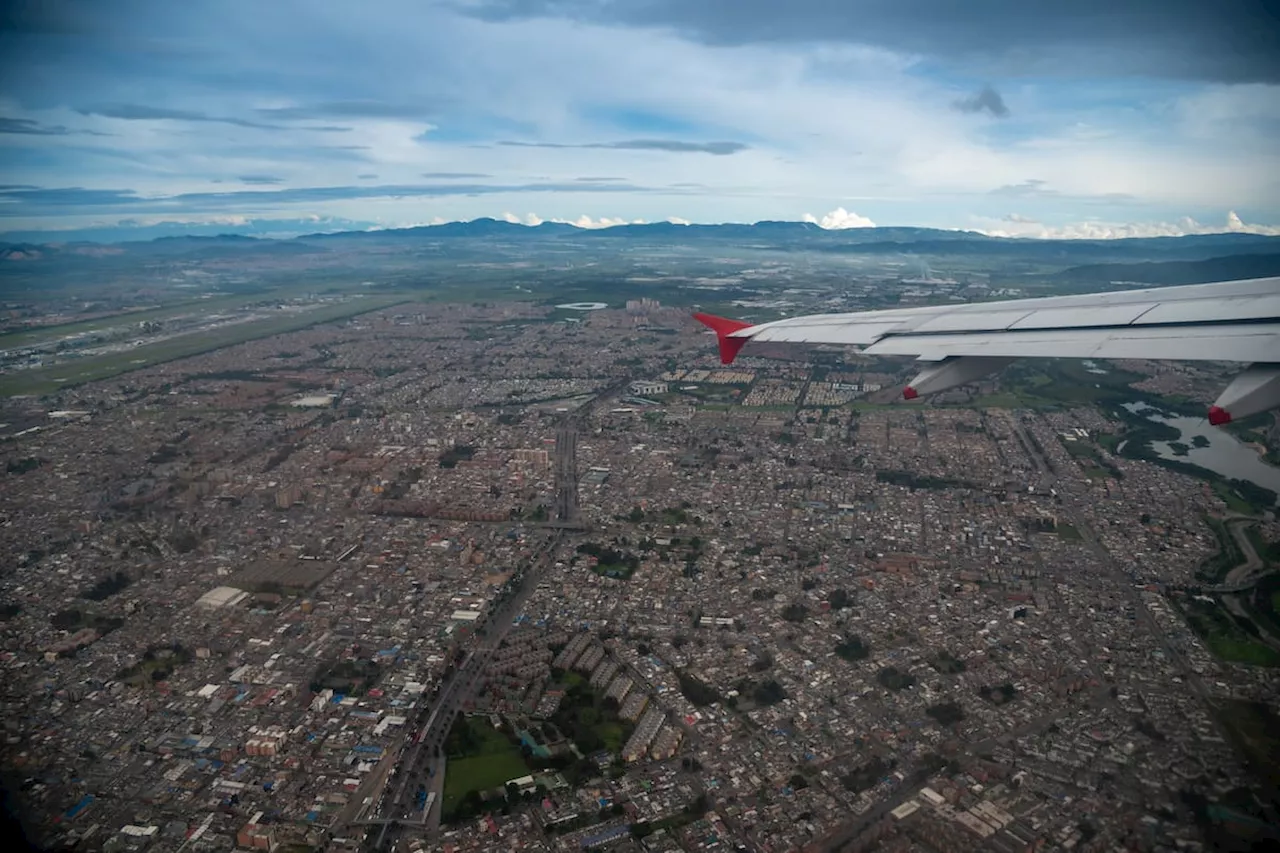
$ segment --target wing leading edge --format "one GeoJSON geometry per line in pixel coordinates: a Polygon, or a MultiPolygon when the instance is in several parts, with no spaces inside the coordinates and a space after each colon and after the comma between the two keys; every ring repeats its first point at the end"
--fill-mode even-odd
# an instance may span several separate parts
{"type": "Polygon", "coordinates": [[[903,396],[910,399],[973,381],[1023,357],[1110,358],[1234,361],[1253,365],[1229,385],[1210,410],[1210,421],[1217,425],[1280,405],[1280,277],[1221,283],[994,302],[796,317],[755,325],[704,314],[693,315],[717,334],[722,364],[730,364],[747,342],[855,345],[868,355],[912,355],[932,364],[907,386],[903,396]]]}

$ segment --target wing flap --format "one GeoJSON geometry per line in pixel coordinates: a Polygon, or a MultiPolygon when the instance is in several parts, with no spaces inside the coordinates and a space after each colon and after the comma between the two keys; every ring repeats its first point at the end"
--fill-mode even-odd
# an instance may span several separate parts
{"type": "Polygon", "coordinates": [[[886,337],[863,350],[868,355],[916,355],[929,361],[958,356],[1109,358],[1234,361],[1248,362],[1273,361],[1280,352],[1280,323],[1263,324],[1230,324],[1188,327],[1041,330],[935,335],[897,335],[886,337]]]}

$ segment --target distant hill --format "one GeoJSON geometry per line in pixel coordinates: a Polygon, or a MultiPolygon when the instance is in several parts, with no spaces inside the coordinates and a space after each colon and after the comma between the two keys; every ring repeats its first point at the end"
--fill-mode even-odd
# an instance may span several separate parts
{"type": "Polygon", "coordinates": [[[1054,278],[1062,282],[1100,284],[1115,282],[1132,282],[1167,285],[1189,284],[1280,276],[1280,248],[1273,254],[1243,254],[1192,261],[1179,261],[1097,264],[1073,267],[1056,274],[1054,278]]]}
{"type": "MultiPolygon", "coordinates": [[[[1271,259],[1280,256],[1280,237],[1235,233],[1107,240],[1053,240],[995,237],[975,232],[899,226],[827,230],[806,222],[763,221],[752,224],[683,225],[666,222],[585,229],[566,223],[543,222],[535,227],[486,217],[472,221],[394,229],[333,231],[280,239],[242,233],[188,234],[112,244],[112,250],[131,257],[157,256],[193,259],[302,255],[330,251],[360,251],[364,249],[412,250],[416,243],[438,247],[454,244],[464,251],[486,251],[485,244],[523,249],[588,247],[607,250],[620,243],[645,249],[692,248],[971,258],[1054,267],[1074,267],[1061,275],[1074,281],[1127,280],[1172,283],[1168,275],[1197,280],[1275,274],[1271,259]],[[1110,266],[1140,261],[1222,263],[1227,257],[1240,257],[1233,265],[1189,269],[1109,270],[1110,266]]],[[[101,253],[103,243],[70,241],[66,232],[50,233],[62,239],[40,244],[28,239],[0,244],[0,258],[35,266],[75,255],[84,260],[101,253]]]]}

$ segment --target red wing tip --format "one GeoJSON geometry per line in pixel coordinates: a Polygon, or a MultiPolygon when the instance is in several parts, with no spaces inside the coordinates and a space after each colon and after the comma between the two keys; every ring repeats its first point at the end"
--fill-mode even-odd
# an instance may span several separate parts
{"type": "Polygon", "coordinates": [[[704,313],[693,313],[693,318],[702,324],[710,328],[720,335],[725,335],[749,327],[753,324],[704,313]]]}
{"type": "Polygon", "coordinates": [[[914,387],[908,386],[903,389],[903,399],[910,400],[916,399],[919,395],[918,391],[914,387]]]}
{"type": "Polygon", "coordinates": [[[1217,406],[1211,406],[1208,412],[1208,420],[1211,425],[1217,426],[1226,424],[1232,422],[1232,416],[1228,411],[1217,406]]]}

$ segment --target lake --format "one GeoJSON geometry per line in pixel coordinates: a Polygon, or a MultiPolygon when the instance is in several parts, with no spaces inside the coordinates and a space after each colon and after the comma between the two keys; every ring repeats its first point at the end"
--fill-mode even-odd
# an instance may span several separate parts
{"type": "Polygon", "coordinates": [[[1127,403],[1124,408],[1149,420],[1176,428],[1180,433],[1179,442],[1190,447],[1184,455],[1175,454],[1170,442],[1151,441],[1151,449],[1163,459],[1189,463],[1215,472],[1227,478],[1244,480],[1280,494],[1280,469],[1264,462],[1259,453],[1224,430],[1209,425],[1205,418],[1160,413],[1145,403],[1127,403]],[[1202,439],[1198,443],[1206,445],[1198,448],[1193,442],[1198,435],[1202,439]]]}

